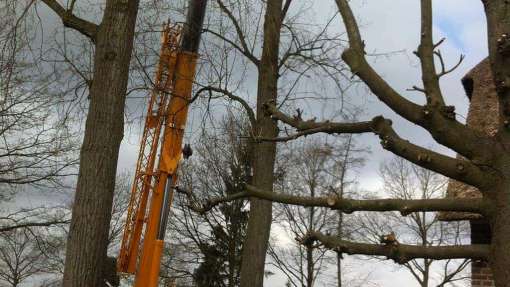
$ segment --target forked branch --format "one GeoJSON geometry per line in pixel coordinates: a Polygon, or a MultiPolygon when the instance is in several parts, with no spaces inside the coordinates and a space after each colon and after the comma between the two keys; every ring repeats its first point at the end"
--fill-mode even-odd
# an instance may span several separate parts
{"type": "Polygon", "coordinates": [[[78,17],[72,13],[74,6],[74,0],[69,10],[66,9],[55,0],[41,0],[60,17],[65,27],[68,27],[73,29],[88,37],[94,42],[98,29],[98,25],[78,17]]]}
{"type": "Polygon", "coordinates": [[[256,118],[253,110],[250,106],[247,101],[240,97],[235,95],[230,91],[226,89],[218,87],[210,86],[206,86],[201,88],[195,93],[195,97],[198,97],[201,93],[206,92],[216,92],[221,94],[227,98],[240,104],[246,112],[250,121],[250,125],[251,124],[253,128],[256,124],[256,118]]]}
{"type": "Polygon", "coordinates": [[[431,40],[431,21],[430,17],[432,12],[427,10],[431,0],[422,0],[425,10],[422,16],[423,28],[425,32],[422,37],[422,43],[418,53],[422,62],[422,66],[424,81],[424,91],[429,99],[427,106],[420,106],[408,100],[391,87],[371,66],[366,60],[364,48],[364,43],[361,38],[358,26],[347,0],[335,0],[347,31],[350,47],[343,52],[342,58],[351,69],[352,73],[358,76],[369,88],[375,96],[395,112],[409,121],[418,125],[428,130],[437,142],[450,148],[469,159],[477,158],[477,161],[487,164],[492,160],[494,148],[499,148],[495,141],[477,133],[455,120],[455,114],[452,115],[450,107],[444,108],[435,69],[433,65],[433,52],[434,46],[431,40]],[[464,139],[459,142],[459,138],[464,139]]]}
{"type": "Polygon", "coordinates": [[[241,47],[235,45],[238,50],[240,51],[257,66],[259,65],[260,61],[260,60],[253,55],[252,51],[248,46],[245,35],[238,21],[238,20],[233,14],[225,5],[222,0],[216,0],[222,12],[226,14],[227,16],[231,21],[236,31],[237,37],[238,38],[241,45],[241,47]]]}

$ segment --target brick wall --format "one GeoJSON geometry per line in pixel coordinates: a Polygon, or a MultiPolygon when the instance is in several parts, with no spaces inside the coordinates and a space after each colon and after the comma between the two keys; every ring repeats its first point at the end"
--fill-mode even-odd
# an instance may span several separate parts
{"type": "MultiPolygon", "coordinates": [[[[491,271],[487,263],[482,261],[474,261],[471,265],[471,287],[495,287],[491,271]]],[[[490,235],[490,228],[487,222],[479,220],[470,220],[471,232],[471,244],[489,244],[491,240],[490,235]]]]}
{"type": "MultiPolygon", "coordinates": [[[[467,126],[476,131],[491,137],[495,136],[499,125],[500,111],[496,89],[493,81],[490,63],[488,58],[478,64],[461,80],[467,96],[470,100],[470,104],[466,122],[467,126]]],[[[447,190],[448,197],[461,198],[478,198],[482,196],[479,190],[473,187],[450,179],[447,190]]],[[[461,220],[482,219],[478,214],[449,212],[442,212],[439,216],[440,220],[450,221],[461,220]]]]}
{"type": "Polygon", "coordinates": [[[485,262],[476,261],[471,264],[471,270],[472,274],[471,276],[472,282],[471,286],[474,287],[495,287],[495,285],[492,277],[492,273],[486,262],[485,262]]]}

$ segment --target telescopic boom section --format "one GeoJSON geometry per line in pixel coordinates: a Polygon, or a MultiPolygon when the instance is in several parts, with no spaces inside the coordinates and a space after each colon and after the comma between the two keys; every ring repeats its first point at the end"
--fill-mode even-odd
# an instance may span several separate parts
{"type": "Polygon", "coordinates": [[[155,86],[150,95],[144,129],[140,145],[140,149],[131,194],[121,248],[117,263],[119,272],[130,273],[135,274],[140,240],[146,219],[147,203],[158,177],[158,169],[155,165],[157,156],[161,131],[164,123],[168,106],[169,96],[172,92],[173,88],[174,75],[177,59],[179,40],[181,31],[180,27],[176,26],[165,25],[162,37],[162,45],[160,53],[160,58],[155,78],[155,86]]]}
{"type": "Polygon", "coordinates": [[[155,78],[155,87],[150,96],[144,131],[140,145],[140,149],[122,242],[117,265],[119,272],[135,274],[135,287],[154,287],[158,285],[161,258],[163,247],[165,231],[174,190],[177,180],[177,170],[182,154],[182,144],[184,132],[190,101],[203,22],[207,0],[190,0],[189,10],[186,23],[182,29],[177,26],[165,25],[162,38],[162,44],[159,63],[155,78]],[[157,153],[161,141],[159,161],[156,165],[157,153]]]}

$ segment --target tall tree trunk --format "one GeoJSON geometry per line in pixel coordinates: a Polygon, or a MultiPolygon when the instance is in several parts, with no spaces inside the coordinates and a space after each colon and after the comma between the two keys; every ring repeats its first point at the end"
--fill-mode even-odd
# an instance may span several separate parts
{"type": "Polygon", "coordinates": [[[510,287],[510,206],[510,191],[508,187],[510,187],[510,182],[506,181],[504,190],[498,190],[495,199],[495,205],[496,215],[490,221],[492,235],[491,244],[491,251],[489,261],[493,274],[495,283],[497,287],[510,287]]]}
{"type": "MultiPolygon", "coordinates": [[[[307,283],[306,287],[313,287],[314,277],[314,267],[313,248],[311,245],[307,245],[309,246],[306,246],[306,255],[307,275],[306,279],[307,283]]],[[[315,207],[312,206],[312,207],[307,208],[309,209],[308,228],[308,232],[316,231],[315,230],[314,222],[315,212],[315,207]]],[[[315,184],[313,181],[310,187],[310,197],[313,198],[315,197],[315,184]]]]}
{"type": "Polygon", "coordinates": [[[430,264],[428,264],[428,259],[424,259],[423,262],[424,267],[423,276],[422,286],[424,287],[428,287],[429,286],[430,270],[430,264]]]}
{"type": "MultiPolygon", "coordinates": [[[[276,101],[277,95],[278,69],[278,61],[282,8],[282,0],[267,1],[264,24],[264,38],[262,54],[259,69],[257,103],[257,125],[252,132],[262,137],[276,137],[278,132],[276,123],[265,113],[263,105],[271,101],[276,101]]],[[[265,261],[272,218],[272,203],[268,201],[250,198],[250,213],[248,222],[246,240],[243,247],[240,287],[263,287],[265,261]]],[[[276,145],[273,141],[255,144],[254,150],[253,173],[253,185],[264,190],[273,190],[276,145]]]]}
{"type": "MultiPolygon", "coordinates": [[[[510,133],[508,127],[510,120],[510,2],[506,0],[483,0],[487,19],[488,36],[489,56],[491,64],[492,75],[498,96],[499,111],[500,115],[498,138],[500,143],[506,146],[506,152],[508,155],[508,148],[510,141],[510,133]]],[[[489,261],[493,274],[495,283],[497,287],[510,287],[510,281],[510,171],[510,159],[502,154],[496,157],[493,161],[497,161],[498,172],[501,172],[505,180],[500,186],[496,187],[492,190],[484,192],[484,196],[491,197],[495,206],[493,216],[489,219],[492,234],[491,251],[489,261]]]]}
{"type": "Polygon", "coordinates": [[[313,247],[311,246],[306,246],[306,257],[307,263],[306,261],[307,269],[306,286],[309,287],[313,287],[314,276],[313,260],[313,247]]]}
{"type": "Polygon", "coordinates": [[[129,68],[132,51],[135,26],[139,2],[138,0],[108,0],[106,4],[103,18],[97,34],[95,49],[93,81],[90,90],[90,104],[86,122],[84,139],[80,155],[80,165],[79,174],[72,212],[72,217],[67,244],[66,257],[63,285],[67,287],[78,287],[105,286],[104,279],[104,269],[107,253],[107,246],[119,147],[123,137],[124,123],[124,110],[129,68]]]}
{"type": "MultiPolygon", "coordinates": [[[[426,213],[422,211],[421,216],[421,220],[419,224],[420,233],[421,233],[422,246],[426,247],[429,245],[428,242],[428,231],[426,225],[427,225],[426,218],[426,213]]],[[[429,259],[423,259],[423,277],[422,286],[427,287],[428,287],[429,283],[430,273],[430,264],[429,259]]],[[[427,199],[426,190],[428,190],[424,188],[423,191],[421,198],[423,199],[427,199]]]]}
{"type": "MultiPolygon", "coordinates": [[[[342,266],[341,268],[342,255],[341,253],[337,253],[337,287],[342,287],[342,266]]],[[[338,238],[342,239],[343,237],[343,214],[340,210],[338,213],[337,233],[338,238]]],[[[343,183],[340,184],[343,186],[343,183]]]]}
{"type": "MultiPolygon", "coordinates": [[[[345,191],[345,186],[347,171],[348,168],[350,168],[348,164],[350,159],[352,142],[353,138],[352,135],[349,135],[348,140],[346,144],[342,163],[340,173],[340,186],[338,194],[339,198],[343,198],[345,191]]],[[[341,265],[342,258],[342,254],[338,252],[337,257],[337,287],[342,287],[342,263],[341,265]]],[[[337,234],[337,238],[343,239],[343,225],[344,219],[342,211],[338,211],[337,234]]]]}

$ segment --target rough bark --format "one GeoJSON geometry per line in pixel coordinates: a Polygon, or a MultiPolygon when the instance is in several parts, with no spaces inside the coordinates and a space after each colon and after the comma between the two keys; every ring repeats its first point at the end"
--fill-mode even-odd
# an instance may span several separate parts
{"type": "MultiPolygon", "coordinates": [[[[355,76],[359,77],[377,98],[395,112],[410,122],[418,125],[428,131],[437,142],[457,152],[463,157],[455,159],[411,143],[398,136],[391,126],[391,120],[376,116],[372,121],[353,123],[344,123],[304,121],[298,116],[292,117],[277,110],[275,105],[266,102],[265,108],[272,117],[296,129],[296,134],[281,138],[272,137],[259,131],[253,136],[264,143],[286,141],[317,133],[341,134],[346,133],[374,133],[378,135],[384,148],[420,166],[480,189],[483,199],[440,199],[401,201],[387,200],[361,201],[345,200],[337,197],[313,198],[274,193],[271,187],[260,189],[260,185],[247,186],[247,191],[234,197],[250,196],[287,204],[329,207],[347,213],[358,210],[369,211],[399,210],[403,215],[420,211],[472,211],[483,215],[489,221],[493,242],[489,245],[445,246],[428,247],[399,244],[384,245],[355,243],[314,232],[302,240],[305,245],[317,240],[326,247],[340,253],[384,256],[403,264],[414,258],[437,259],[469,258],[489,261],[498,287],[510,287],[510,190],[510,101],[510,2],[506,0],[482,0],[487,16],[489,55],[500,107],[500,117],[497,133],[493,136],[483,134],[456,120],[455,107],[445,105],[438,79],[454,70],[461,62],[448,69],[437,47],[443,42],[433,43],[432,0],[421,0],[421,42],[416,53],[421,62],[423,89],[415,86],[412,90],[423,93],[427,101],[424,106],[409,100],[398,92],[376,72],[366,58],[365,45],[348,0],[335,0],[347,31],[350,46],[342,53],[342,58],[355,76]],[[441,68],[436,71],[435,55],[441,68]]],[[[261,286],[260,282],[252,281],[243,286],[261,286]]],[[[266,69],[265,61],[261,61],[260,69],[266,69]]],[[[262,158],[266,153],[257,152],[262,158]]],[[[260,269],[251,269],[255,273],[260,269]]]]}
{"type": "Polygon", "coordinates": [[[508,149],[510,142],[509,124],[510,114],[510,2],[502,0],[486,1],[484,3],[487,20],[488,35],[489,57],[491,63],[492,73],[498,97],[501,117],[500,116],[499,127],[497,137],[499,144],[505,147],[505,152],[498,155],[493,164],[497,170],[500,170],[505,180],[491,190],[487,191],[481,190],[484,196],[492,197],[496,206],[494,215],[489,220],[492,235],[490,263],[496,286],[501,287],[506,287],[510,286],[510,245],[510,174],[508,171],[510,167],[510,161],[508,149]]]}
{"type": "MultiPolygon", "coordinates": [[[[497,287],[510,287],[510,220],[510,182],[506,182],[495,196],[496,207],[497,211],[495,215],[489,220],[491,228],[492,238],[490,246],[491,246],[489,261],[493,274],[495,283],[497,287]]],[[[506,170],[508,171],[508,166],[506,170]]]]}
{"type": "Polygon", "coordinates": [[[488,245],[481,244],[449,246],[425,246],[401,244],[397,242],[389,244],[372,244],[352,242],[340,239],[335,236],[325,235],[318,232],[312,232],[300,240],[303,244],[307,245],[319,241],[325,247],[340,253],[351,254],[355,254],[381,256],[391,259],[400,264],[404,264],[413,259],[419,258],[423,258],[439,260],[446,259],[455,259],[472,258],[476,260],[485,260],[489,258],[490,248],[488,245]]]}
{"type": "MultiPolygon", "coordinates": [[[[306,283],[307,283],[306,287],[313,287],[315,279],[314,269],[314,255],[313,257],[314,250],[314,246],[306,246],[306,264],[307,270],[306,283]]],[[[315,216],[315,208],[316,207],[312,206],[308,208],[309,213],[308,216],[308,226],[309,232],[315,230],[315,226],[314,222],[315,216]]],[[[313,178],[309,184],[310,188],[310,197],[315,198],[315,181],[313,178]]]]}
{"type": "MultiPolygon", "coordinates": [[[[275,102],[277,97],[278,67],[278,55],[280,40],[282,0],[268,1],[264,19],[264,33],[262,55],[259,67],[257,103],[257,122],[253,132],[264,137],[276,137],[278,133],[276,123],[265,112],[263,105],[268,102],[275,102]]],[[[241,287],[263,287],[265,261],[272,218],[272,203],[263,199],[252,198],[250,202],[250,212],[247,230],[247,234],[243,249],[240,284],[241,287]]],[[[255,145],[254,150],[255,156],[253,166],[253,185],[268,190],[273,189],[276,146],[275,142],[262,142],[255,145]]]]}
{"type": "Polygon", "coordinates": [[[108,0],[106,4],[102,21],[95,36],[95,48],[93,81],[90,90],[90,101],[85,130],[84,139],[80,155],[80,167],[67,245],[63,285],[67,287],[92,286],[105,286],[104,269],[107,252],[108,234],[110,221],[119,147],[123,137],[124,123],[124,109],[129,68],[132,51],[135,26],[139,2],[138,0],[108,0]]]}
{"type": "Polygon", "coordinates": [[[313,247],[311,246],[306,246],[306,264],[307,268],[306,279],[306,287],[313,287],[314,277],[314,268],[313,259],[314,261],[313,254],[313,247]]]}
{"type": "Polygon", "coordinates": [[[488,36],[489,56],[494,80],[500,103],[501,111],[503,115],[500,120],[500,127],[503,128],[508,125],[510,117],[510,2],[503,0],[483,0],[487,19],[488,36]]]}

